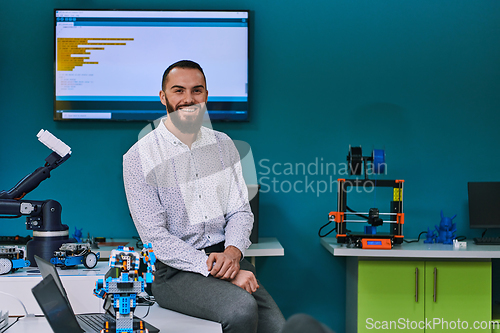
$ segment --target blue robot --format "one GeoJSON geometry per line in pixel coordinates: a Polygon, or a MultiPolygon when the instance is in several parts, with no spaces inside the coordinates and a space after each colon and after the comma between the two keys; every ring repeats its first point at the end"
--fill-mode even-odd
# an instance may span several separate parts
{"type": "Polygon", "coordinates": [[[18,269],[30,266],[30,261],[25,259],[25,252],[24,248],[16,246],[0,246],[0,275],[6,274],[18,270],[18,269]]]}
{"type": "Polygon", "coordinates": [[[100,257],[100,252],[95,253],[91,251],[91,245],[88,243],[64,243],[58,250],[54,251],[54,257],[50,258],[50,262],[56,266],[63,268],[70,268],[77,265],[82,264],[88,269],[93,269],[97,264],[100,257]]]}
{"type": "Polygon", "coordinates": [[[106,280],[99,279],[94,290],[94,295],[103,299],[111,304],[115,312],[116,322],[116,327],[114,328],[107,322],[101,333],[117,332],[116,333],[148,333],[142,322],[138,322],[135,328],[133,317],[137,302],[137,295],[144,292],[146,284],[154,281],[155,264],[156,260],[151,244],[145,245],[140,254],[134,251],[134,248],[121,246],[111,252],[109,263],[111,269],[106,275],[106,280]],[[142,277],[138,275],[138,271],[141,257],[147,266],[147,271],[143,273],[142,277]]]}

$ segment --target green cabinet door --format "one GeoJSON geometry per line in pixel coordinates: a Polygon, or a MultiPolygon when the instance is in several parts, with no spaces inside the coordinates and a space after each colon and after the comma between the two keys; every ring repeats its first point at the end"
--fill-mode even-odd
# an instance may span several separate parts
{"type": "Polygon", "coordinates": [[[423,325],[421,330],[416,325],[424,320],[424,261],[358,261],[358,332],[368,332],[381,331],[386,332],[408,330],[415,332],[424,332],[423,325]]]}
{"type": "Polygon", "coordinates": [[[432,322],[433,331],[446,332],[454,332],[460,329],[466,329],[470,331],[490,331],[483,323],[489,323],[492,314],[491,301],[491,262],[451,261],[426,261],[425,266],[425,317],[428,323],[432,322]]]}

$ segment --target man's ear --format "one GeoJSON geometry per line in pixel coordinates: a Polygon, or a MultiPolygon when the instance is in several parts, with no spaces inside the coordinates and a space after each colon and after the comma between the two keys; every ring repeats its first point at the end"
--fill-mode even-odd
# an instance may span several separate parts
{"type": "Polygon", "coordinates": [[[160,99],[162,104],[165,106],[166,106],[166,97],[164,91],[160,91],[159,94],[160,99]]]}

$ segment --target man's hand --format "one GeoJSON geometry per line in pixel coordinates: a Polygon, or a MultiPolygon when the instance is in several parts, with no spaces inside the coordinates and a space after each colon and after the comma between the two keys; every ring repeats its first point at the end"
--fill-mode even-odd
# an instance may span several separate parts
{"type": "Polygon", "coordinates": [[[230,280],[231,283],[244,289],[251,294],[256,291],[259,287],[257,280],[255,276],[251,271],[241,270],[240,270],[234,279],[230,280]]]}
{"type": "Polygon", "coordinates": [[[225,280],[231,280],[235,278],[240,270],[241,253],[239,249],[233,246],[228,246],[223,253],[211,253],[208,258],[207,263],[207,268],[211,275],[218,278],[225,280]]]}

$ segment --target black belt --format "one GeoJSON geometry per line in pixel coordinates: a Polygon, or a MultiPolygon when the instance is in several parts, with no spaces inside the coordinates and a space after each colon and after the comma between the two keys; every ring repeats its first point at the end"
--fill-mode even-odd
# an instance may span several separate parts
{"type": "Polygon", "coordinates": [[[213,252],[224,252],[225,248],[224,245],[224,241],[219,243],[208,247],[204,248],[205,253],[209,254],[213,252]]]}

